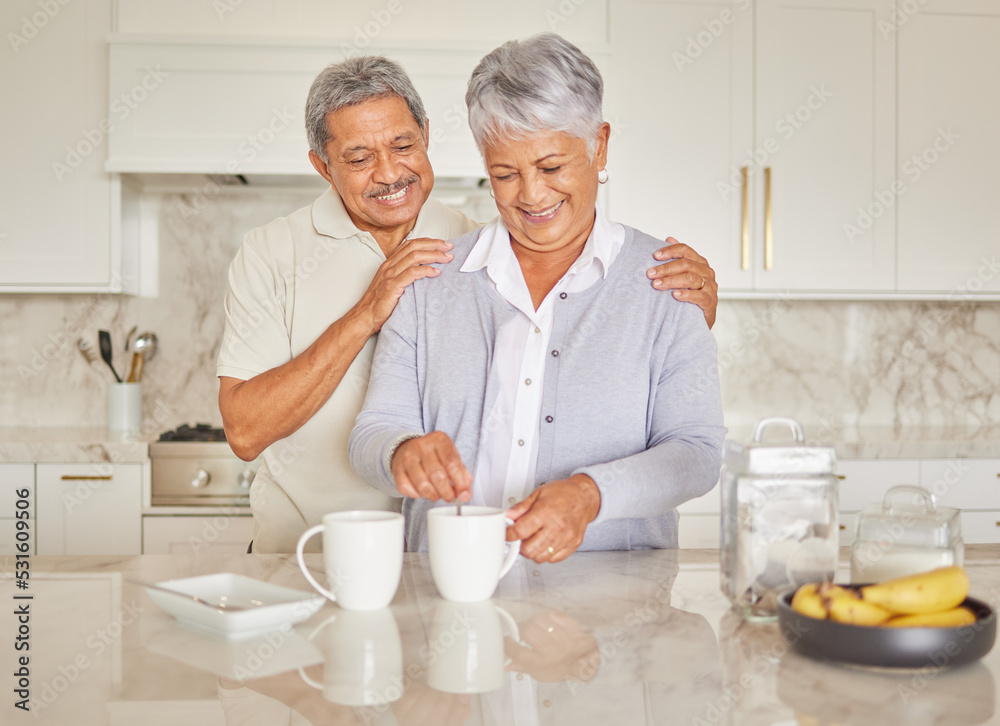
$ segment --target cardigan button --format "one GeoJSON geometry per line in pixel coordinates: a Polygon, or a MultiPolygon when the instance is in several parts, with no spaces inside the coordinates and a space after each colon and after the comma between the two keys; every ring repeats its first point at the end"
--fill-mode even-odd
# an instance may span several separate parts
{"type": "Polygon", "coordinates": [[[553,417],[550,415],[545,417],[545,421],[549,423],[553,422],[553,417]]]}
{"type": "Polygon", "coordinates": [[[566,292],[563,292],[559,294],[560,299],[566,299],[568,296],[566,292]]]}
{"type": "Polygon", "coordinates": [[[559,355],[559,351],[557,350],[552,350],[551,353],[552,357],[558,357],[559,355]]]}

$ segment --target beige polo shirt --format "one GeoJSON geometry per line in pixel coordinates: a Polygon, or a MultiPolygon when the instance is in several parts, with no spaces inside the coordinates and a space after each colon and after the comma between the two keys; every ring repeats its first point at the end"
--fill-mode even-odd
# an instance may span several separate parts
{"type": "MultiPolygon", "coordinates": [[[[299,355],[361,298],[385,257],[372,235],[355,227],[336,192],[331,187],[311,205],[249,232],[229,269],[229,290],[225,299],[226,324],[217,366],[217,375],[246,380],[281,365],[299,355]]],[[[307,528],[319,523],[326,512],[353,509],[398,509],[400,502],[370,487],[351,469],[347,447],[348,438],[365,397],[376,338],[371,336],[326,404],[300,430],[266,448],[249,496],[254,517],[254,552],[293,552],[299,535],[307,528]]],[[[479,227],[478,223],[430,198],[419,212],[411,237],[452,239],[479,227]]],[[[320,549],[320,536],[310,542],[312,552],[320,549]]]]}

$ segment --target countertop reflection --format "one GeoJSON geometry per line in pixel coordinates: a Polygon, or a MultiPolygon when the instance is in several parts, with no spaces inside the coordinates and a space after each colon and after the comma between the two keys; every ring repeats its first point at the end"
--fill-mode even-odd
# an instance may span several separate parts
{"type": "MultiPolygon", "coordinates": [[[[329,603],[304,624],[246,640],[230,641],[189,630],[162,612],[128,576],[154,581],[219,572],[233,572],[308,591],[293,557],[261,555],[230,556],[36,557],[31,559],[30,714],[4,704],[4,723],[99,724],[173,723],[233,725],[315,724],[553,725],[624,724],[856,724],[860,726],[1000,723],[995,706],[995,676],[1000,666],[997,650],[973,666],[942,671],[878,672],[813,661],[789,651],[774,625],[744,623],[733,615],[720,591],[717,552],[684,550],[578,554],[555,566],[519,561],[489,602],[462,604],[441,600],[434,587],[426,555],[407,555],[401,585],[390,608],[370,613],[349,612],[329,603]]],[[[1000,547],[970,547],[966,558],[974,595],[996,604],[1000,590],[1000,547]]],[[[2,597],[14,603],[13,559],[0,559],[2,597]]],[[[0,641],[15,643],[16,617],[0,615],[0,641]]],[[[318,573],[322,557],[312,554],[306,561],[318,573]]],[[[12,645],[7,656],[12,669],[18,665],[12,645]]]]}

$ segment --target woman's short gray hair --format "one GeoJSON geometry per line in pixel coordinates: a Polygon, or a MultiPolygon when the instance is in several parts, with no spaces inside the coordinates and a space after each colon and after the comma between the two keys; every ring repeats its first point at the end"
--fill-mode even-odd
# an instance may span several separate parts
{"type": "Polygon", "coordinates": [[[344,107],[360,104],[372,99],[397,96],[405,101],[412,116],[426,138],[426,113],[421,99],[408,76],[400,64],[382,56],[358,56],[327,66],[316,78],[310,87],[305,110],[305,124],[310,148],[324,160],[328,162],[326,148],[329,138],[327,115],[344,107]]]}
{"type": "Polygon", "coordinates": [[[542,33],[521,41],[510,41],[495,49],[479,62],[470,79],[466,95],[471,130],[481,153],[485,145],[503,138],[519,138],[541,131],[561,131],[585,140],[591,157],[596,147],[596,135],[602,123],[603,80],[594,62],[572,43],[553,33],[542,33]]]}

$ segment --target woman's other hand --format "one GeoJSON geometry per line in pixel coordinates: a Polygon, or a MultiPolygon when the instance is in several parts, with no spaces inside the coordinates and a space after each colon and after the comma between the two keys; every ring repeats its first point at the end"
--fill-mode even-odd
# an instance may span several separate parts
{"type": "Polygon", "coordinates": [[[600,510],[601,496],[596,484],[589,476],[578,474],[567,479],[548,482],[537,488],[525,499],[508,510],[507,515],[516,523],[507,529],[507,541],[522,540],[520,553],[536,562],[558,562],[570,556],[582,544],[587,525],[596,518],[600,510]]]}
{"type": "Polygon", "coordinates": [[[715,272],[709,265],[707,260],[686,244],[682,244],[672,237],[668,237],[666,241],[667,245],[653,253],[656,260],[667,260],[665,263],[649,268],[647,274],[655,288],[662,290],[672,289],[674,297],[679,300],[695,304],[703,310],[709,328],[711,329],[715,322],[718,302],[718,289],[715,272]]]}
{"type": "Polygon", "coordinates": [[[433,501],[442,500],[452,503],[456,498],[467,503],[471,498],[472,475],[465,466],[454,444],[448,435],[440,431],[435,431],[428,434],[405,441],[396,449],[391,462],[391,468],[397,489],[402,495],[412,498],[425,498],[433,501]]]}

